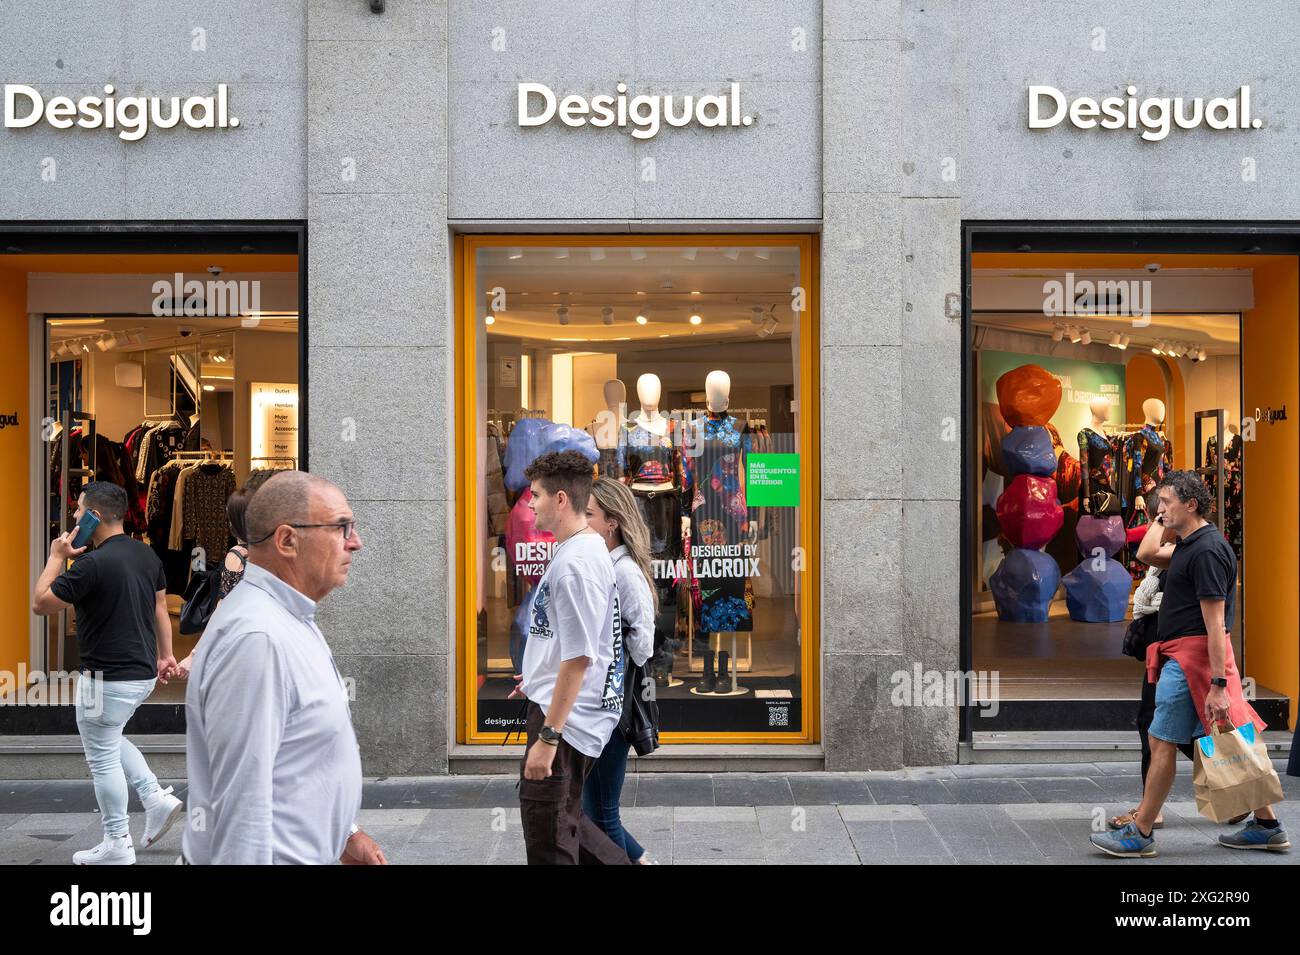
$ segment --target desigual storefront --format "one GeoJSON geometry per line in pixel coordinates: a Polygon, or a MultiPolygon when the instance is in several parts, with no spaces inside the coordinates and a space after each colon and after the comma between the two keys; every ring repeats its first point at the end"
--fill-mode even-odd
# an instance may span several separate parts
{"type": "MultiPolygon", "coordinates": [[[[49,526],[47,407],[92,413],[107,400],[96,354],[142,365],[140,390],[111,379],[142,428],[159,398],[190,420],[242,483],[257,454],[240,436],[257,383],[297,388],[296,451],[270,450],[342,485],[366,540],[347,587],[324,603],[318,619],[347,678],[367,773],[397,775],[502,769],[518,752],[502,742],[518,711],[505,697],[525,639],[517,618],[550,553],[529,520],[522,469],[548,446],[576,447],[632,490],[650,525],[660,603],[652,671],[668,745],[639,769],[871,769],[983,759],[1096,758],[1098,734],[1127,739],[1141,668],[1118,651],[1135,572],[1121,546],[1085,581],[1089,561],[1145,517],[1137,502],[1161,467],[1206,467],[1224,496],[1216,517],[1241,551],[1238,659],[1274,729],[1294,721],[1298,657],[1294,533],[1297,524],[1296,347],[1294,90],[1276,81],[1289,62],[1275,8],[1190,5],[1177,23],[1118,4],[1024,12],[1021,2],[981,3],[975,32],[967,4],[750,3],[739,7],[553,4],[542,14],[509,5],[319,3],[246,18],[167,13],[121,50],[90,41],[73,57],[50,27],[28,25],[5,79],[42,95],[45,119],[3,130],[0,151],[17,187],[0,198],[12,325],[29,358],[7,358],[19,423],[0,432],[21,495],[6,496],[11,526],[32,528],[4,592],[5,668],[53,654],[61,644],[35,632],[25,605],[49,526]],[[145,255],[174,258],[113,262],[133,278],[260,279],[281,296],[262,303],[264,327],[170,320],[212,340],[192,358],[147,302],[109,314],[91,283],[75,306],[33,308],[33,294],[70,293],[58,274],[96,275],[90,264],[22,256],[145,255]],[[111,82],[116,96],[183,97],[224,93],[226,126],[155,123],[137,140],[74,117],[111,82]],[[1057,405],[1025,411],[1000,379],[1060,383],[1057,405]],[[1146,53],[1152,39],[1180,51],[1209,35],[1222,54],[1193,63],[1146,53]],[[287,346],[273,367],[247,369],[273,331],[287,346]],[[1011,506],[1031,483],[1045,512],[1025,523],[1011,506]],[[1112,468],[1093,467],[1086,429],[1111,451],[1112,468]],[[67,94],[74,126],[51,122],[49,100],[67,94]],[[192,244],[243,230],[268,239],[192,244]],[[167,373],[150,386],[150,345],[167,373]],[[99,318],[106,329],[50,323],[99,318]]],[[[6,707],[7,733],[69,733],[56,719],[6,707]]],[[[179,729],[174,700],[149,713],[159,740],[179,729]]],[[[118,19],[116,3],[91,4],[87,22],[118,19]]],[[[32,771],[7,750],[7,775],[32,771]]]]}

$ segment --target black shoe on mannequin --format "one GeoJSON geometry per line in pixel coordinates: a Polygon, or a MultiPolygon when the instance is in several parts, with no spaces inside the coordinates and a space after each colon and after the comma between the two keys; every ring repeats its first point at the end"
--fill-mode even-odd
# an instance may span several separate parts
{"type": "Polygon", "coordinates": [[[704,654],[704,664],[703,681],[700,688],[700,692],[705,693],[713,693],[716,685],[715,662],[715,652],[709,651],[704,654]]]}
{"type": "Polygon", "coordinates": [[[732,681],[729,673],[728,666],[729,655],[727,651],[719,651],[717,672],[716,689],[716,693],[727,693],[731,692],[732,686],[732,681]]]}

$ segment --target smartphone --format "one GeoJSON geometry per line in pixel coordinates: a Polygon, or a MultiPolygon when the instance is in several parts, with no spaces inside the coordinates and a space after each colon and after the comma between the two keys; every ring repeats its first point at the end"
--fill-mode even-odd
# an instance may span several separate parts
{"type": "Polygon", "coordinates": [[[72,541],[72,547],[79,548],[86,546],[90,541],[95,530],[101,522],[99,517],[92,512],[87,511],[81,518],[77,526],[77,532],[72,541]]]}

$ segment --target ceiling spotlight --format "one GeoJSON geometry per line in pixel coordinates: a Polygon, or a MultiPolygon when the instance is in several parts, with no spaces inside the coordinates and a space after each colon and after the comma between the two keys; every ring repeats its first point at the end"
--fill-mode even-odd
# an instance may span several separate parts
{"type": "Polygon", "coordinates": [[[61,343],[56,350],[56,354],[60,357],[65,358],[71,358],[75,353],[66,341],[61,343]]]}
{"type": "Polygon", "coordinates": [[[1067,326],[1067,333],[1072,343],[1079,343],[1081,340],[1081,334],[1078,328],[1074,326],[1067,326]]]}
{"type": "Polygon", "coordinates": [[[508,257],[511,260],[517,260],[522,259],[524,253],[523,252],[522,248],[513,248],[509,250],[508,257]]]}
{"type": "Polygon", "coordinates": [[[770,250],[764,247],[762,248],[758,248],[754,250],[754,256],[758,259],[766,261],[770,258],[770,250]]]}
{"type": "Polygon", "coordinates": [[[58,355],[58,351],[55,349],[51,349],[49,352],[49,358],[48,360],[52,362],[55,361],[58,355]]]}
{"type": "Polygon", "coordinates": [[[206,392],[213,392],[216,390],[214,385],[208,384],[202,385],[202,390],[206,392]]]}
{"type": "Polygon", "coordinates": [[[601,311],[602,321],[605,326],[612,326],[614,323],[614,312],[613,308],[609,306],[604,306],[601,311]]]}
{"type": "Polygon", "coordinates": [[[760,338],[766,338],[771,336],[778,326],[778,322],[774,317],[768,316],[763,322],[757,333],[760,338]]]}
{"type": "Polygon", "coordinates": [[[689,318],[690,324],[698,326],[702,323],[702,317],[698,314],[692,314],[689,318]]]}
{"type": "Polygon", "coordinates": [[[1130,342],[1130,337],[1128,334],[1124,334],[1121,338],[1120,342],[1117,347],[1121,350],[1126,350],[1130,342]]]}
{"type": "Polygon", "coordinates": [[[1203,362],[1207,360],[1208,354],[1205,348],[1201,347],[1198,352],[1197,356],[1197,360],[1203,362]]]}
{"type": "Polygon", "coordinates": [[[606,251],[602,248],[591,248],[589,251],[590,257],[592,261],[603,261],[606,257],[606,251]]]}
{"type": "Polygon", "coordinates": [[[554,257],[557,259],[567,259],[569,256],[569,248],[557,248],[554,252],[554,257]]]}
{"type": "Polygon", "coordinates": [[[1164,343],[1159,341],[1151,347],[1152,353],[1159,356],[1163,354],[1162,346],[1164,343]]]}
{"type": "Polygon", "coordinates": [[[641,248],[634,248],[630,250],[630,258],[634,261],[642,261],[648,256],[645,250],[641,248]]]}
{"type": "Polygon", "coordinates": [[[751,307],[751,323],[755,325],[759,325],[763,323],[764,317],[764,310],[762,306],[756,306],[751,307]]]}
{"type": "Polygon", "coordinates": [[[496,320],[495,316],[492,314],[487,314],[484,320],[485,324],[489,326],[494,325],[496,320]]]}
{"type": "Polygon", "coordinates": [[[1092,341],[1092,337],[1090,331],[1086,328],[1081,331],[1080,343],[1084,345],[1090,345],[1092,341]]]}
{"type": "Polygon", "coordinates": [[[128,338],[131,345],[139,345],[143,343],[144,337],[143,333],[139,331],[129,333],[128,338]]]}
{"type": "Polygon", "coordinates": [[[90,344],[86,341],[80,341],[79,345],[82,352],[88,354],[90,353],[90,344]]]}
{"type": "Polygon", "coordinates": [[[641,325],[645,325],[648,323],[648,319],[644,312],[636,315],[635,320],[637,324],[641,325]]]}
{"type": "Polygon", "coordinates": [[[1178,342],[1174,347],[1173,352],[1176,357],[1184,357],[1187,352],[1187,345],[1178,342]]]}
{"type": "Polygon", "coordinates": [[[113,347],[111,337],[105,334],[106,335],[100,335],[95,341],[95,345],[100,351],[105,352],[113,347]]]}
{"type": "Polygon", "coordinates": [[[1051,336],[1051,340],[1054,342],[1061,342],[1064,336],[1064,328],[1059,324],[1054,326],[1051,336]]]}
{"type": "Polygon", "coordinates": [[[682,249],[681,257],[689,261],[695,261],[698,250],[693,247],[682,249]]]}
{"type": "Polygon", "coordinates": [[[733,247],[726,249],[722,252],[723,256],[734,262],[738,260],[740,252],[738,248],[733,247]]]}
{"type": "Polygon", "coordinates": [[[1108,343],[1112,347],[1120,348],[1121,335],[1118,331],[1113,332],[1108,343]]]}
{"type": "Polygon", "coordinates": [[[567,306],[561,306],[556,309],[557,320],[559,324],[566,327],[569,323],[569,310],[567,306]]]}

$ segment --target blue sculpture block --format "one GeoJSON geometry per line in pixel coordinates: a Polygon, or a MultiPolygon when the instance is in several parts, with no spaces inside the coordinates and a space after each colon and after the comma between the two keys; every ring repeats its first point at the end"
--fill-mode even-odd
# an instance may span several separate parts
{"type": "Polygon", "coordinates": [[[1002,457],[1009,478],[1021,474],[1030,474],[1040,476],[1051,476],[1055,474],[1057,463],[1054,447],[1049,433],[1046,428],[1039,426],[1025,426],[1012,429],[1002,440],[1002,457]]]}
{"type": "Polygon", "coordinates": [[[1063,577],[1069,616],[1075,620],[1085,622],[1117,622],[1124,619],[1127,611],[1132,579],[1125,567],[1114,559],[1107,559],[1100,569],[1095,566],[1096,560],[1086,559],[1063,577]]]}
{"type": "Polygon", "coordinates": [[[1050,602],[1060,582],[1060,571],[1055,559],[1040,551],[1018,548],[1009,552],[988,581],[1001,620],[1015,622],[1043,622],[1047,621],[1050,602]]]}

